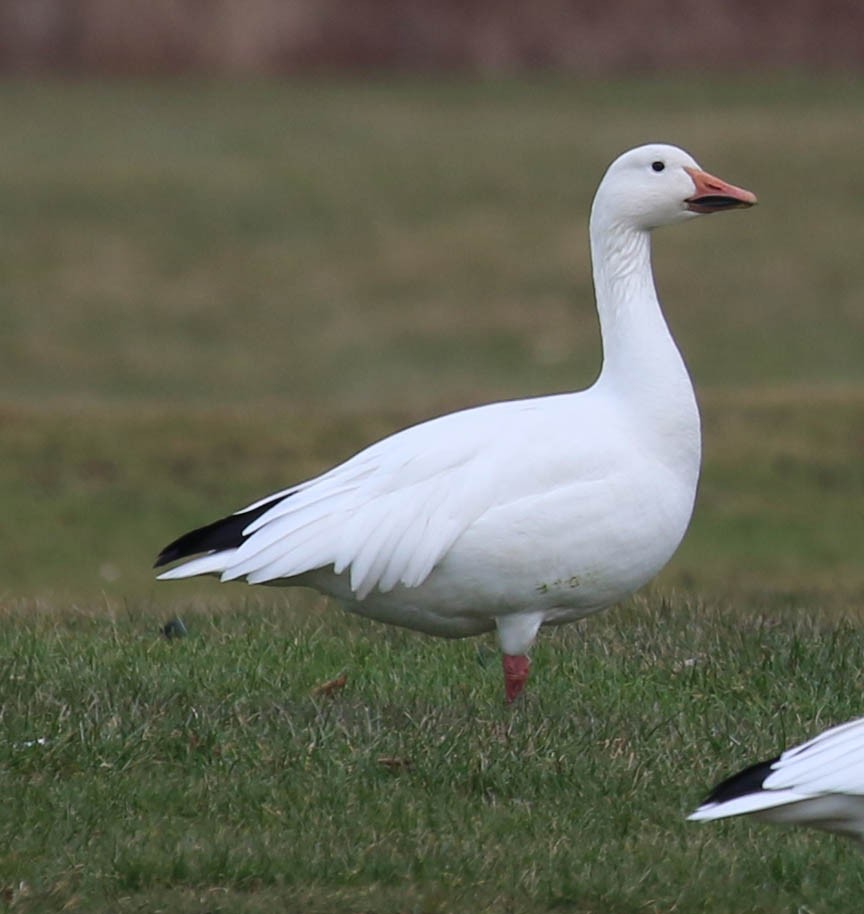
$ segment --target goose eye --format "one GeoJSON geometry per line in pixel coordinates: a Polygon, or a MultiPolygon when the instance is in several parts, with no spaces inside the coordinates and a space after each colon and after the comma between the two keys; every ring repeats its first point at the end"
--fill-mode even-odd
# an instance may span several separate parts
{"type": "Polygon", "coordinates": [[[665,163],[659,160],[653,162],[651,166],[654,172],[662,172],[665,168],[665,163]]]}

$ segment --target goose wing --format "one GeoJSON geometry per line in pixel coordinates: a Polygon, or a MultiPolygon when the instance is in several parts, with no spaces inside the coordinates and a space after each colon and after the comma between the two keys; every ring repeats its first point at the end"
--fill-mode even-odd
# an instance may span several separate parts
{"type": "Polygon", "coordinates": [[[827,730],[805,743],[787,750],[779,756],[749,767],[719,783],[702,804],[689,818],[693,820],[713,819],[761,811],[813,798],[834,795],[864,796],[864,718],[860,718],[827,730]]]}
{"type": "Polygon", "coordinates": [[[361,600],[377,586],[384,593],[400,584],[410,588],[420,585],[463,532],[491,507],[573,480],[580,463],[578,453],[574,456],[571,430],[566,461],[556,439],[562,433],[555,416],[563,396],[501,403],[455,413],[407,429],[372,445],[326,473],[261,500],[228,517],[181,537],[161,552],[156,567],[178,559],[206,553],[160,575],[164,579],[216,573],[223,580],[245,579],[250,583],[275,582],[331,565],[337,574],[348,572],[352,591],[361,600]]]}

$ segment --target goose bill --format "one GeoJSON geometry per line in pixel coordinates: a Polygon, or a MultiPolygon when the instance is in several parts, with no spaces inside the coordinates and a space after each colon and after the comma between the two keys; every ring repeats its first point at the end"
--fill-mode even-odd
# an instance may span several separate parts
{"type": "Polygon", "coordinates": [[[695,193],[686,200],[687,207],[690,211],[702,214],[737,208],[745,208],[755,205],[757,201],[756,195],[747,190],[728,183],[708,173],[692,168],[685,168],[695,185],[695,193]]]}

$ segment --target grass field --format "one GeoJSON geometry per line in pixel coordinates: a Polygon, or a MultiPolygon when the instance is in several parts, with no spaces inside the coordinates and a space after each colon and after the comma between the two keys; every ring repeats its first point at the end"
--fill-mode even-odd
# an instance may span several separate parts
{"type": "Polygon", "coordinates": [[[860,167],[864,82],[789,78],[754,81],[439,83],[0,85],[0,408],[3,577],[0,604],[0,907],[16,911],[317,912],[339,914],[526,912],[858,912],[864,880],[860,853],[837,839],[734,822],[700,827],[682,819],[718,776],[862,711],[864,541],[864,172],[860,167]],[[620,608],[539,639],[528,700],[505,709],[494,641],[442,642],[348,618],[316,596],[194,582],[155,585],[149,564],[174,535],[325,467],[392,429],[462,405],[587,385],[600,364],[587,256],[586,210],[603,169],[620,150],[654,138],[683,144],[710,170],[759,193],[760,207],[658,234],[654,262],[668,318],[691,368],[703,408],[706,461],[695,519],[679,555],[649,588],[620,608]],[[169,641],[158,630],[179,614],[190,635],[169,641]],[[314,687],[345,673],[346,687],[326,697],[314,687]]]}

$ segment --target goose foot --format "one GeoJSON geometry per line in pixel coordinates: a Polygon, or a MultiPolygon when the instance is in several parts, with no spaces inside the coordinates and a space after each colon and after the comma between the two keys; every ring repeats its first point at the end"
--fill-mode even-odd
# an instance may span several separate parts
{"type": "Polygon", "coordinates": [[[522,691],[529,677],[530,661],[526,655],[517,655],[503,654],[503,666],[505,682],[505,690],[506,700],[508,704],[512,703],[522,691]]]}

